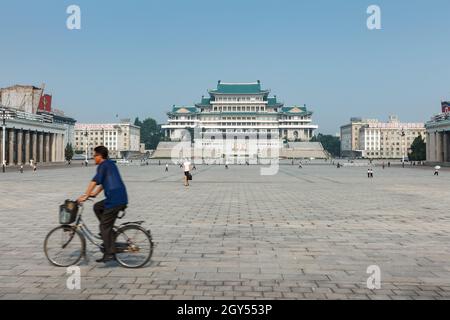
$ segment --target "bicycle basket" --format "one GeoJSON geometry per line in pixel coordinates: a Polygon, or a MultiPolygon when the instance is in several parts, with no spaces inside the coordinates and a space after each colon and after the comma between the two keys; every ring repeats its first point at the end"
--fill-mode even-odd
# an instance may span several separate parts
{"type": "Polygon", "coordinates": [[[60,206],[59,216],[60,224],[72,224],[76,220],[79,208],[77,202],[68,200],[66,200],[64,204],[60,206]]]}

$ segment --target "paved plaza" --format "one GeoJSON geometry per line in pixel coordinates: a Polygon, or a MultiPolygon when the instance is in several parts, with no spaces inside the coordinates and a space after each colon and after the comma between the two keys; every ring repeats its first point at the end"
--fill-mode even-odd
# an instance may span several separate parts
{"type": "MultiPolygon", "coordinates": [[[[375,168],[374,179],[367,179],[367,167],[346,167],[340,169],[322,162],[299,167],[282,164],[276,176],[261,176],[259,166],[231,166],[228,171],[221,166],[197,166],[191,187],[183,187],[181,169],[173,165],[166,174],[163,166],[125,166],[120,169],[128,190],[130,202],[126,221],[145,220],[153,235],[156,246],[151,262],[147,267],[137,270],[124,269],[114,264],[103,265],[94,262],[100,255],[88,244],[89,261],[80,263],[82,273],[81,290],[68,290],[66,269],[51,266],[43,254],[43,242],[46,234],[58,224],[58,207],[66,198],[75,198],[84,192],[88,182],[94,173],[95,167],[58,168],[33,172],[0,174],[1,205],[0,210],[0,299],[446,299],[450,298],[450,171],[442,170],[439,177],[434,177],[432,168],[407,167],[375,168]],[[381,290],[367,290],[367,268],[372,265],[380,266],[381,274],[381,290]]],[[[93,212],[84,215],[89,225],[95,229],[97,222],[93,212]]]]}

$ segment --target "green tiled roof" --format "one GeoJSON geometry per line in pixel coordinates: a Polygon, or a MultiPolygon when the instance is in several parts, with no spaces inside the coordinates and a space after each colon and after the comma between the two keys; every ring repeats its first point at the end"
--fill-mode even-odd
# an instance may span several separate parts
{"type": "Polygon", "coordinates": [[[261,85],[259,81],[255,83],[222,83],[220,80],[217,86],[217,89],[208,91],[212,94],[255,94],[268,93],[267,89],[266,91],[261,89],[261,85]]]}
{"type": "Polygon", "coordinates": [[[192,106],[173,106],[172,111],[168,114],[194,114],[198,113],[198,109],[196,107],[192,106]]]}
{"type": "Polygon", "coordinates": [[[276,97],[269,97],[268,100],[268,107],[279,107],[283,105],[282,103],[278,102],[276,97]]]}
{"type": "Polygon", "coordinates": [[[202,97],[202,101],[200,103],[196,104],[196,106],[203,107],[211,107],[211,98],[208,98],[202,97]]]}
{"type": "Polygon", "coordinates": [[[281,111],[281,112],[285,114],[296,115],[310,115],[313,113],[309,111],[308,111],[306,107],[307,106],[294,106],[290,107],[283,107],[281,111]]]}

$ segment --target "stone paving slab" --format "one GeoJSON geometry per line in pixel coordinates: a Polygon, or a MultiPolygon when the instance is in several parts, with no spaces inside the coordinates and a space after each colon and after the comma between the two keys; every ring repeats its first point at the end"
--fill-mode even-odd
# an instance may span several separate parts
{"type": "MultiPolygon", "coordinates": [[[[128,189],[130,204],[126,220],[145,220],[153,235],[156,245],[151,263],[143,269],[130,270],[114,265],[99,265],[94,262],[99,254],[89,246],[89,261],[81,262],[81,290],[68,290],[66,270],[49,265],[43,253],[43,242],[46,235],[58,223],[57,210],[59,204],[84,192],[87,183],[94,174],[94,167],[57,168],[33,172],[0,174],[0,217],[2,250],[0,254],[0,299],[99,299],[103,300],[132,299],[346,299],[450,299],[450,293],[450,205],[449,171],[443,169],[439,177],[434,177],[432,169],[421,168],[375,168],[374,179],[367,179],[365,167],[338,168],[322,164],[305,165],[301,170],[297,166],[283,165],[275,176],[261,176],[259,166],[231,166],[228,171],[219,166],[197,166],[191,186],[187,188],[182,185],[182,170],[172,165],[168,173],[164,173],[164,166],[125,166],[120,169],[128,189]],[[381,268],[381,290],[367,290],[367,268],[372,264],[381,268]]],[[[92,229],[97,223],[94,213],[83,215],[92,229]]]]}

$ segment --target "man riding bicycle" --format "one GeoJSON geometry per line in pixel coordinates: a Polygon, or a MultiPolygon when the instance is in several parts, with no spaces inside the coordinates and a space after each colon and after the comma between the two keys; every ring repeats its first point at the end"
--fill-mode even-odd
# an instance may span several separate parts
{"type": "Polygon", "coordinates": [[[117,167],[114,162],[108,159],[108,149],[103,146],[99,146],[94,149],[94,157],[97,168],[97,173],[88,186],[86,193],[79,197],[77,201],[81,203],[85,202],[89,197],[95,197],[103,191],[106,199],[96,203],[94,206],[94,211],[100,222],[100,231],[104,244],[104,257],[95,261],[105,263],[115,259],[115,248],[113,227],[119,213],[127,207],[128,199],[126,188],[123,182],[117,167]]]}

